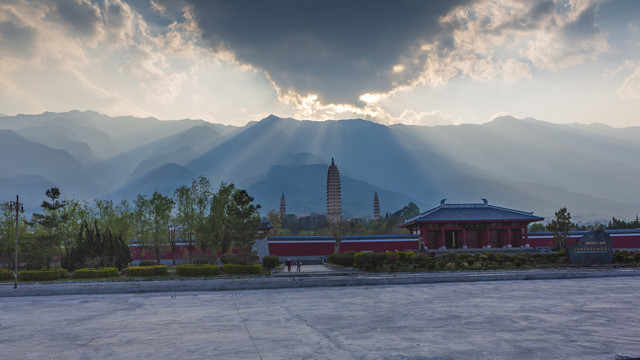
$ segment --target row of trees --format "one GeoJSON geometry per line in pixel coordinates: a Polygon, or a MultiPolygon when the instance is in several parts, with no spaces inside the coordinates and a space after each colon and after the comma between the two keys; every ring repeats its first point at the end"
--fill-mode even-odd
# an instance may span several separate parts
{"type": "MultiPolygon", "coordinates": [[[[236,188],[234,184],[221,183],[217,193],[213,191],[209,179],[201,176],[190,184],[178,187],[172,196],[167,196],[156,191],[150,196],[138,195],[132,203],[126,200],[116,203],[110,200],[95,200],[91,203],[72,200],[60,201],[60,191],[56,187],[46,191],[47,199],[41,204],[41,212],[19,223],[20,258],[32,268],[47,267],[57,255],[74,258],[70,262],[79,266],[80,258],[96,258],[96,253],[83,254],[82,246],[88,242],[100,243],[104,242],[104,246],[117,248],[119,243],[136,244],[140,247],[140,256],[151,250],[159,262],[165,244],[171,245],[175,264],[175,251],[179,240],[187,243],[189,262],[197,245],[202,251],[219,250],[225,254],[233,247],[249,257],[260,221],[259,211],[260,205],[253,204],[253,198],[244,190],[236,188]]],[[[0,257],[11,263],[14,249],[15,219],[10,212],[8,203],[0,203],[0,257]]]]}
{"type": "MultiPolygon", "coordinates": [[[[397,227],[405,220],[421,214],[418,207],[415,203],[411,202],[401,209],[393,213],[387,213],[379,220],[375,220],[371,217],[355,218],[343,218],[339,225],[340,234],[345,236],[350,235],[371,235],[404,234],[409,232],[405,229],[397,227]]],[[[274,210],[270,210],[267,214],[266,218],[273,227],[272,235],[334,235],[335,225],[330,223],[325,215],[318,214],[302,217],[298,217],[292,214],[287,214],[283,219],[280,213],[274,210]]]]}

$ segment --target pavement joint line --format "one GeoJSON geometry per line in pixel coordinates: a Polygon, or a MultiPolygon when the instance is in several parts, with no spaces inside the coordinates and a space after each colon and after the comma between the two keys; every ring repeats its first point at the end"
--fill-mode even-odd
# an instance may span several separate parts
{"type": "Polygon", "coordinates": [[[533,270],[462,272],[424,273],[355,273],[344,276],[322,273],[312,276],[282,276],[231,278],[191,279],[140,281],[84,282],[22,283],[17,289],[13,289],[13,283],[0,283],[0,297],[108,294],[123,294],[173,292],[200,292],[250,290],[291,288],[388,285],[426,284],[443,283],[497,281],[544,280],[640,276],[640,269],[595,270],[591,269],[537,269],[533,270]]]}

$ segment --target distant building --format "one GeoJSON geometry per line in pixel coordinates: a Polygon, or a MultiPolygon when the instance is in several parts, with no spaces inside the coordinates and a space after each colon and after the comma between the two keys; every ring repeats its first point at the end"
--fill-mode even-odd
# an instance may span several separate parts
{"type": "Polygon", "coordinates": [[[285,196],[283,191],[280,202],[280,213],[281,219],[284,219],[286,215],[286,201],[285,196]]]}
{"type": "Polygon", "coordinates": [[[377,192],[374,193],[373,208],[373,218],[376,222],[377,221],[381,220],[379,200],[377,192]]]}
{"type": "Polygon", "coordinates": [[[528,245],[528,225],[532,222],[541,221],[545,218],[534,216],[532,212],[527,212],[489,205],[485,198],[481,204],[446,204],[444,198],[438,207],[434,208],[406,221],[400,227],[406,228],[413,234],[419,234],[421,245],[429,249],[484,248],[520,247],[528,245]]]}
{"type": "Polygon", "coordinates": [[[327,216],[329,221],[335,223],[340,222],[341,218],[341,192],[340,177],[338,169],[334,162],[333,157],[331,164],[328,170],[327,181],[327,216]]]}

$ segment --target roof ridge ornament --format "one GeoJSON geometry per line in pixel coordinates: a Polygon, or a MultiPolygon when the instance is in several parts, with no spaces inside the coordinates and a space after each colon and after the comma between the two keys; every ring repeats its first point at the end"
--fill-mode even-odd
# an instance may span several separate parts
{"type": "Polygon", "coordinates": [[[446,199],[442,199],[440,203],[442,205],[444,205],[447,199],[445,198],[446,199]]]}
{"type": "Polygon", "coordinates": [[[488,200],[485,198],[480,199],[483,201],[484,206],[488,206],[488,200]]]}

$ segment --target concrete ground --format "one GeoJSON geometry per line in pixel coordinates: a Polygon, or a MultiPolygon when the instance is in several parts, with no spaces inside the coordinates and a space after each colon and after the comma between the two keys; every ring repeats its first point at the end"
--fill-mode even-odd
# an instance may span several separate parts
{"type": "Polygon", "coordinates": [[[383,359],[618,359],[640,357],[640,277],[617,277],[611,278],[447,283],[345,287],[322,287],[206,292],[0,297],[0,358],[5,359],[383,359]]]}

